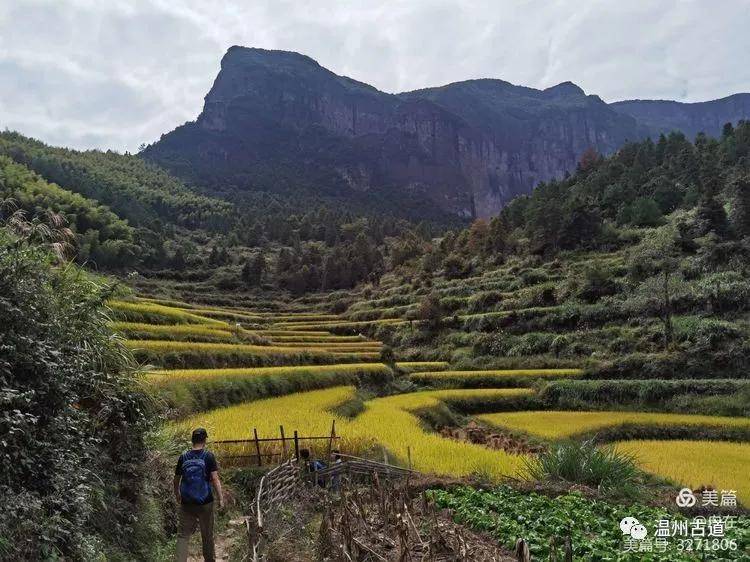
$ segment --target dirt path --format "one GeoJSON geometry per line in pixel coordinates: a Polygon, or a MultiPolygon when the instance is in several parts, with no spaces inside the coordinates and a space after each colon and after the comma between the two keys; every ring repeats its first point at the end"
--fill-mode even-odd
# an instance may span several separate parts
{"type": "MultiPolygon", "coordinates": [[[[243,528],[230,524],[225,529],[215,534],[215,556],[216,562],[228,562],[230,559],[230,554],[238,536],[238,529],[243,528]]],[[[203,558],[201,548],[200,532],[198,531],[191,537],[190,548],[190,553],[188,557],[188,562],[203,562],[203,558]]]]}

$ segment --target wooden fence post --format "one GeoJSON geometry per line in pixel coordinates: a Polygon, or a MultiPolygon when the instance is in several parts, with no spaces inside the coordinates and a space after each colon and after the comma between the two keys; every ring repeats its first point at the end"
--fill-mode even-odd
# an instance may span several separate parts
{"type": "Polygon", "coordinates": [[[287,454],[287,448],[285,438],[285,434],[283,425],[280,425],[280,433],[282,441],[282,461],[286,460],[287,454]]]}
{"type": "Polygon", "coordinates": [[[299,459],[300,452],[299,448],[299,444],[298,431],[294,429],[294,442],[295,454],[295,458],[299,459]]]}
{"type": "Polygon", "coordinates": [[[257,428],[254,428],[253,431],[254,435],[255,445],[257,457],[257,462],[258,466],[262,466],[262,460],[259,442],[258,437],[257,428]]]}
{"type": "Polygon", "coordinates": [[[333,419],[332,424],[330,436],[328,446],[327,454],[326,458],[326,462],[329,462],[331,457],[331,453],[334,439],[335,439],[336,434],[335,429],[335,419],[333,419]]]}

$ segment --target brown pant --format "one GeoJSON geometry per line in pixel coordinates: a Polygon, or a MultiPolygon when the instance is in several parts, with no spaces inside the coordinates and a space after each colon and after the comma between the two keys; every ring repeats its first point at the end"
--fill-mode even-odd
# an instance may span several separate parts
{"type": "Polygon", "coordinates": [[[215,562],[214,541],[213,535],[214,519],[213,502],[205,505],[181,505],[179,513],[179,531],[177,543],[177,562],[186,562],[188,555],[188,544],[190,536],[195,532],[198,523],[201,531],[203,557],[205,562],[215,562]]]}

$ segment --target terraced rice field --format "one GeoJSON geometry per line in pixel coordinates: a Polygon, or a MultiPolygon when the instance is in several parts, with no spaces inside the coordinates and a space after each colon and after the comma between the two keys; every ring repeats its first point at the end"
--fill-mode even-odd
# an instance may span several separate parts
{"type": "Polygon", "coordinates": [[[705,487],[719,490],[736,490],[738,499],[745,505],[750,505],[750,479],[747,474],[750,464],[750,444],[710,441],[670,440],[636,440],[616,442],[615,446],[619,449],[635,456],[644,469],[667,479],[681,486],[687,486],[695,490],[705,487]]]}
{"type": "Polygon", "coordinates": [[[198,324],[188,324],[166,325],[130,322],[111,322],[111,327],[122,335],[132,339],[156,339],[202,341],[214,342],[219,341],[231,341],[236,337],[237,331],[230,331],[221,326],[198,324]]]}
{"type": "MultiPolygon", "coordinates": [[[[141,361],[162,367],[145,375],[154,390],[182,417],[170,427],[183,433],[197,425],[205,425],[214,440],[250,438],[254,426],[262,436],[276,436],[280,425],[305,435],[327,434],[334,419],[345,450],[364,453],[380,447],[404,464],[410,456],[415,469],[443,475],[460,476],[480,473],[493,478],[522,475],[523,457],[443,437],[427,428],[419,413],[446,405],[468,412],[502,409],[508,401],[532,396],[535,381],[581,376],[580,369],[546,369],[457,371],[444,361],[397,361],[395,373],[380,361],[382,342],[370,340],[364,333],[373,327],[408,323],[401,315],[412,308],[395,287],[391,296],[350,308],[350,318],[316,311],[271,311],[194,305],[179,301],[156,299],[111,302],[114,328],[127,338],[126,343],[141,361]],[[373,384],[401,375],[417,384],[435,389],[359,401],[354,384],[373,384]],[[337,407],[345,403],[360,404],[351,418],[337,412],[337,407]],[[216,409],[217,404],[234,404],[216,409]]],[[[618,447],[638,455],[645,469],[680,483],[694,485],[710,483],[737,488],[741,498],[750,503],[748,478],[744,475],[750,457],[749,444],[687,441],[633,441],[618,443],[618,447]]],[[[515,411],[478,415],[483,422],[553,441],[623,424],[750,427],[750,419],[632,412],[515,411]]],[[[507,310],[464,315],[464,320],[508,314],[507,310]]],[[[468,308],[474,294],[455,296],[468,308]]],[[[455,285],[446,283],[438,289],[450,293],[455,285]]],[[[483,278],[477,281],[490,287],[495,283],[483,278]]]]}
{"type": "Polygon", "coordinates": [[[522,412],[508,412],[478,415],[478,419],[494,426],[519,431],[547,439],[559,439],[596,431],[604,428],[627,424],[687,426],[705,426],[750,427],[750,418],[743,418],[680,414],[608,411],[586,412],[560,411],[524,411],[522,412]]]}
{"type": "Polygon", "coordinates": [[[449,364],[446,362],[430,362],[410,361],[396,362],[396,367],[401,371],[405,373],[414,373],[426,371],[435,371],[448,368],[449,364]]]}
{"type": "Polygon", "coordinates": [[[342,374],[378,374],[387,375],[391,373],[388,367],[380,363],[360,363],[353,364],[315,365],[248,368],[200,369],[179,369],[155,371],[149,372],[147,376],[149,382],[155,385],[168,385],[173,384],[200,383],[207,380],[225,379],[230,380],[287,375],[314,378],[321,375],[342,374]]]}
{"type": "Polygon", "coordinates": [[[338,433],[344,436],[343,447],[348,451],[361,452],[375,444],[385,447],[402,462],[406,461],[410,450],[415,469],[438,474],[461,476],[476,473],[495,477],[519,475],[522,465],[521,457],[471,444],[442,438],[435,433],[427,431],[413,411],[438,405],[444,401],[472,399],[513,395],[524,391],[513,389],[432,391],[379,398],[365,402],[365,410],[352,420],[333,414],[332,410],[355,397],[355,387],[347,386],[257,401],[215,410],[190,417],[174,425],[176,430],[184,432],[198,425],[204,425],[217,440],[249,438],[253,427],[257,428],[261,435],[278,435],[279,424],[289,428],[305,428],[303,435],[317,434],[324,435],[330,430],[331,422],[335,418],[338,433]]]}
{"type": "Polygon", "coordinates": [[[493,370],[471,371],[459,371],[449,370],[433,372],[416,372],[409,377],[414,383],[434,386],[457,387],[487,387],[522,386],[530,384],[534,380],[555,378],[574,377],[582,375],[582,369],[536,369],[534,370],[493,370]]]}
{"type": "Polygon", "coordinates": [[[180,309],[152,303],[120,301],[110,301],[106,303],[113,313],[114,319],[133,322],[146,322],[152,324],[206,324],[229,329],[229,325],[223,321],[209,318],[180,309]]]}

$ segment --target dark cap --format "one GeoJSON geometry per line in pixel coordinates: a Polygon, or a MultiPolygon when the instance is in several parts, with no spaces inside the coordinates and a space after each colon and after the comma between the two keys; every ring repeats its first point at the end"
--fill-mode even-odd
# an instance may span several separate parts
{"type": "Polygon", "coordinates": [[[200,427],[195,429],[192,433],[191,439],[192,443],[202,443],[206,441],[208,436],[206,429],[200,427]]]}

